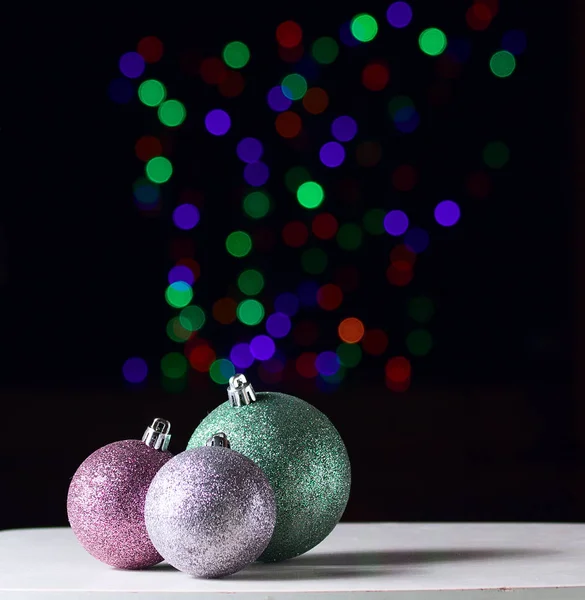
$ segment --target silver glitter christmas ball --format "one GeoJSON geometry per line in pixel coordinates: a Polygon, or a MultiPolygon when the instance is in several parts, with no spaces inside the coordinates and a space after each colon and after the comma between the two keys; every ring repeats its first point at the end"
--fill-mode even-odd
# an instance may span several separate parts
{"type": "Polygon", "coordinates": [[[215,578],[233,574],[258,558],[270,541],[276,521],[276,508],[273,490],[261,469],[247,457],[226,447],[211,445],[182,452],[165,464],[154,478],[147,493],[145,505],[145,520],[148,533],[154,546],[167,562],[176,568],[197,577],[215,578]]]}
{"type": "Polygon", "coordinates": [[[230,379],[228,390],[229,400],[212,411],[197,427],[188,444],[188,449],[203,445],[214,431],[223,431],[229,439],[233,449],[252,459],[265,473],[275,493],[277,508],[277,522],[271,541],[259,560],[266,562],[280,561],[297,556],[311,549],[327,537],[341,518],[349,498],[351,479],[350,463],[344,443],[335,427],[324,414],[307,402],[289,395],[270,392],[255,392],[243,375],[236,375],[230,379]]]}

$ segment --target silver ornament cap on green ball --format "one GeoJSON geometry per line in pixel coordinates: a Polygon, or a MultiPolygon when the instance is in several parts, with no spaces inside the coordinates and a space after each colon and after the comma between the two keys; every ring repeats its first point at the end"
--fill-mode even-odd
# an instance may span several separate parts
{"type": "Polygon", "coordinates": [[[274,490],[277,510],[276,524],[271,541],[258,560],[265,562],[281,561],[303,554],[324,540],[339,522],[348,502],[351,482],[351,468],[346,448],[337,430],[327,417],[312,405],[294,396],[275,392],[255,392],[252,386],[241,373],[229,378],[228,400],[210,413],[195,430],[186,449],[204,446],[209,438],[217,431],[225,432],[233,449],[251,459],[262,469],[274,490]]]}

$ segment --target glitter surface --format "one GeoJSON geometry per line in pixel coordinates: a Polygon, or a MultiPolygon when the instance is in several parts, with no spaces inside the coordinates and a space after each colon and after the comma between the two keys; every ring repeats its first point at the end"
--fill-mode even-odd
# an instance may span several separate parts
{"type": "Polygon", "coordinates": [[[258,558],[266,548],[274,531],[276,512],[274,493],[266,477],[259,467],[243,455],[227,448],[205,446],[180,453],[165,465],[155,477],[146,497],[145,518],[149,535],[160,554],[175,568],[198,577],[213,578],[233,574],[258,558]]]}
{"type": "Polygon", "coordinates": [[[259,559],[266,562],[280,561],[300,555],[320,543],[333,529],[343,514],[349,497],[351,477],[349,460],[345,446],[338,432],[325,415],[307,402],[286,394],[267,392],[256,392],[257,402],[236,408],[225,402],[209,414],[196,429],[188,444],[188,448],[203,446],[210,437],[218,431],[225,432],[233,449],[252,459],[266,474],[275,492],[277,508],[277,522],[272,540],[259,559]]]}
{"type": "Polygon", "coordinates": [[[73,531],[82,546],[95,558],[114,567],[126,569],[137,569],[152,566],[163,560],[149,539],[144,520],[144,506],[146,494],[151,481],[159,470],[172,456],[168,451],[155,450],[139,440],[127,440],[113,443],[100,448],[88,457],[77,470],[70,484],[67,502],[68,518],[73,531]]]}

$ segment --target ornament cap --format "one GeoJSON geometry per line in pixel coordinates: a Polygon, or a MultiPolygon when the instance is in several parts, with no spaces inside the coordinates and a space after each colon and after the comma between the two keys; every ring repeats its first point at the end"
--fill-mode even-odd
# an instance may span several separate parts
{"type": "Polygon", "coordinates": [[[214,446],[226,448],[231,448],[230,443],[225,433],[220,432],[207,439],[206,446],[214,446]]]}
{"type": "Polygon", "coordinates": [[[156,450],[167,451],[171,437],[170,431],[171,425],[169,421],[161,418],[155,418],[152,424],[145,431],[142,440],[146,445],[156,450]]]}
{"type": "Polygon", "coordinates": [[[238,407],[244,405],[248,405],[256,401],[256,395],[251,383],[249,383],[243,374],[236,374],[229,378],[229,384],[227,389],[228,393],[228,397],[232,407],[238,407]]]}

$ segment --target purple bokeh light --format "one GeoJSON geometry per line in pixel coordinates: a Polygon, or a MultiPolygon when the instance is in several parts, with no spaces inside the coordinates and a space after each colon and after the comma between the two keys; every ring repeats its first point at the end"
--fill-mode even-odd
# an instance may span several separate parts
{"type": "Polygon", "coordinates": [[[454,226],[459,221],[461,214],[459,206],[453,200],[443,200],[435,208],[434,213],[435,219],[439,225],[446,227],[454,226]]]}
{"type": "Polygon", "coordinates": [[[228,132],[231,126],[231,120],[227,112],[220,109],[214,109],[207,114],[205,118],[205,125],[207,130],[213,135],[219,136],[224,135],[228,132]]]}
{"type": "Polygon", "coordinates": [[[276,350],[274,341],[268,335],[258,335],[251,340],[250,345],[250,353],[258,360],[264,361],[272,358],[276,350]]]}
{"type": "Polygon", "coordinates": [[[230,359],[233,364],[240,369],[244,369],[250,367],[254,361],[254,357],[251,352],[249,344],[243,343],[237,343],[232,349],[230,353],[230,359]]]}
{"type": "Polygon", "coordinates": [[[195,283],[195,277],[191,269],[184,265],[177,265],[170,269],[168,276],[168,280],[169,284],[175,283],[179,281],[183,281],[191,286],[195,283]]]}
{"type": "Polygon", "coordinates": [[[317,294],[320,286],[317,282],[311,281],[305,281],[298,286],[297,291],[297,295],[299,299],[301,305],[307,307],[312,307],[317,305],[317,294]]]}
{"type": "Polygon", "coordinates": [[[290,317],[294,316],[299,310],[299,301],[298,297],[294,294],[289,292],[284,292],[277,296],[274,302],[274,307],[276,311],[284,314],[290,317]]]}
{"type": "Polygon", "coordinates": [[[339,35],[341,42],[345,45],[349,47],[354,47],[359,46],[361,42],[354,37],[351,31],[351,22],[344,22],[340,27],[339,31],[339,35]]]}
{"type": "Polygon", "coordinates": [[[390,235],[397,236],[403,235],[408,228],[409,221],[407,215],[403,211],[397,210],[392,210],[385,215],[384,222],[384,228],[390,235]]]}
{"type": "Polygon", "coordinates": [[[268,317],[266,324],[267,331],[273,338],[283,338],[291,331],[291,322],[289,316],[281,312],[276,312],[268,317]]]}
{"type": "Polygon", "coordinates": [[[144,359],[137,357],[132,357],[127,359],[123,365],[122,369],[124,377],[129,383],[141,383],[146,379],[148,372],[148,368],[144,359]]]}
{"type": "Polygon", "coordinates": [[[386,16],[390,25],[396,28],[404,28],[411,22],[413,15],[412,8],[405,2],[399,1],[391,4],[387,10],[386,16]]]}
{"type": "Polygon", "coordinates": [[[263,147],[260,141],[254,138],[248,137],[241,140],[237,145],[236,152],[239,159],[246,163],[253,163],[258,161],[261,157],[263,153],[263,147]]]}
{"type": "Polygon", "coordinates": [[[198,208],[191,204],[183,204],[176,207],[172,214],[173,221],[178,229],[188,230],[193,229],[198,223],[200,219],[200,214],[198,208]]]}
{"type": "Polygon", "coordinates": [[[357,132],[357,124],[355,120],[348,116],[341,116],[334,120],[331,127],[331,131],[334,138],[341,142],[346,142],[352,140],[355,136],[357,132]]]}
{"type": "Polygon", "coordinates": [[[319,354],[316,359],[315,364],[317,371],[322,375],[328,376],[335,375],[339,370],[340,365],[337,354],[332,351],[326,351],[319,354]]]}
{"type": "Polygon", "coordinates": [[[131,82],[124,78],[116,78],[109,83],[108,90],[108,94],[111,100],[119,104],[129,104],[135,96],[135,91],[134,86],[131,82]]]}
{"type": "Polygon", "coordinates": [[[418,228],[412,228],[407,231],[404,237],[404,242],[407,247],[416,253],[421,253],[426,250],[430,242],[430,238],[428,233],[424,229],[418,228]]]}
{"type": "Polygon", "coordinates": [[[276,355],[271,358],[263,363],[262,365],[265,370],[270,373],[281,373],[284,369],[285,364],[285,360],[281,357],[276,355]]]}
{"type": "Polygon", "coordinates": [[[244,169],[244,178],[248,184],[255,187],[259,187],[263,185],[268,181],[269,175],[269,168],[264,162],[255,162],[246,165],[244,169]]]}
{"type": "Polygon", "coordinates": [[[320,159],[323,164],[328,167],[333,168],[340,166],[343,162],[345,158],[345,150],[341,144],[337,142],[328,142],[323,145],[320,150],[320,159]]]}
{"type": "Polygon", "coordinates": [[[288,110],[292,104],[292,101],[283,94],[281,86],[275,86],[268,92],[267,99],[268,104],[271,109],[276,112],[282,112],[288,110]]]}
{"type": "Polygon", "coordinates": [[[502,49],[506,50],[512,54],[517,55],[522,54],[526,50],[527,44],[526,34],[520,30],[510,30],[503,35],[501,45],[502,49]]]}
{"type": "Polygon", "coordinates": [[[142,56],[136,52],[129,52],[123,55],[122,55],[119,61],[119,68],[122,74],[127,77],[133,79],[140,77],[143,73],[145,69],[145,62],[142,56]]]}

